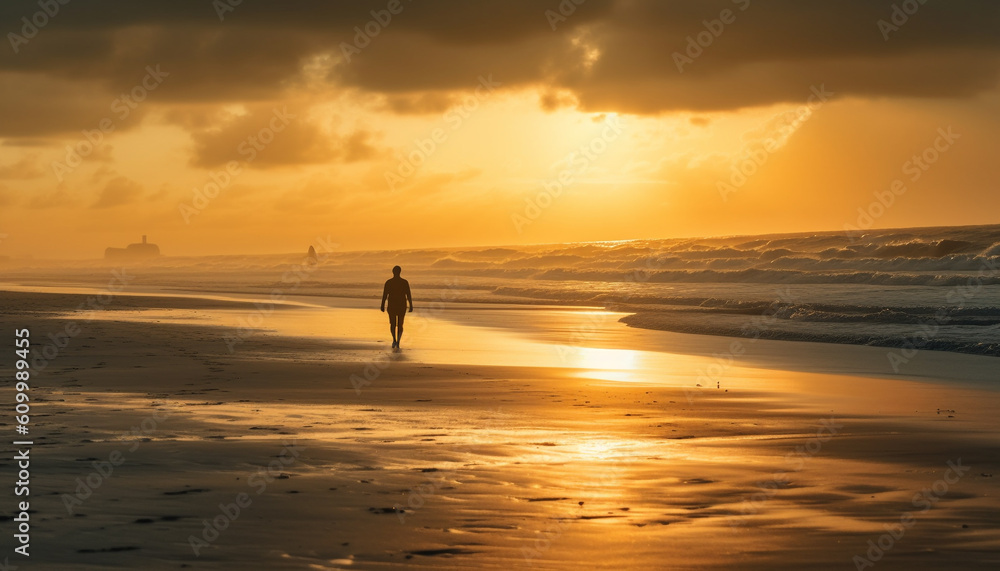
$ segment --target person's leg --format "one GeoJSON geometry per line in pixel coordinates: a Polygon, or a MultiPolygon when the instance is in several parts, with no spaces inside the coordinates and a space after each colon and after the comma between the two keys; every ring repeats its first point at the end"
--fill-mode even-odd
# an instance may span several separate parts
{"type": "Polygon", "coordinates": [[[397,343],[397,339],[395,331],[396,329],[396,325],[397,315],[393,314],[394,313],[389,313],[390,328],[390,332],[392,336],[393,342],[393,347],[397,343]]]}
{"type": "Polygon", "coordinates": [[[405,316],[405,312],[398,315],[397,323],[396,342],[398,347],[401,340],[402,335],[403,331],[403,325],[405,316]]]}

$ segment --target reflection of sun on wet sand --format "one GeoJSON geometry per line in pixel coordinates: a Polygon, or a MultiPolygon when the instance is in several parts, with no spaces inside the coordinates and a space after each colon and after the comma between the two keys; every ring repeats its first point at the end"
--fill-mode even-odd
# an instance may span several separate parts
{"type": "MultiPolygon", "coordinates": [[[[358,302],[278,308],[230,354],[222,338],[253,305],[239,300],[124,295],[107,311],[81,325],[81,331],[36,378],[34,397],[39,417],[38,455],[46,478],[37,480],[40,543],[46,545],[49,569],[144,567],[319,569],[453,568],[756,569],[849,568],[890,530],[897,535],[876,563],[879,569],[988,568],[1000,544],[995,473],[1000,451],[991,393],[933,383],[731,367],[719,388],[694,386],[712,358],[659,352],[666,338],[697,344],[711,338],[629,331],[612,319],[582,347],[559,341],[563,325],[582,316],[563,310],[535,310],[529,318],[561,325],[525,333],[471,327],[458,319],[418,321],[420,307],[406,323],[410,348],[387,360],[383,316],[358,302]],[[954,480],[948,461],[971,468],[954,480]],[[378,371],[359,389],[350,378],[378,371]],[[116,450],[123,461],[101,476],[116,450]],[[912,526],[899,528],[904,515],[912,514],[912,526]]],[[[33,307],[38,335],[64,322],[81,294],[5,293],[5,309],[33,307]]]]}

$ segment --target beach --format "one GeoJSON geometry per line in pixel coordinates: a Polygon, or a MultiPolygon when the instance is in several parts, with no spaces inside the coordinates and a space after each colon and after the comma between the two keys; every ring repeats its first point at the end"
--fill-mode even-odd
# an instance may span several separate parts
{"type": "Polygon", "coordinates": [[[850,569],[988,569],[1000,561],[996,392],[989,385],[995,358],[922,351],[913,374],[891,373],[882,348],[733,338],[631,329],[603,308],[425,303],[409,314],[401,352],[392,352],[377,301],[300,295],[278,302],[249,294],[178,292],[117,293],[96,310],[79,309],[102,290],[10,287],[0,297],[4,326],[30,329],[34,346],[43,348],[32,375],[31,561],[48,569],[249,569],[580,569],[850,569]]]}
{"type": "Polygon", "coordinates": [[[171,2],[4,0],[0,13],[10,50],[0,50],[0,483],[0,571],[218,570],[901,571],[1000,570],[1000,162],[996,158],[1000,111],[1000,5],[993,1],[783,2],[678,0],[171,2]]]}

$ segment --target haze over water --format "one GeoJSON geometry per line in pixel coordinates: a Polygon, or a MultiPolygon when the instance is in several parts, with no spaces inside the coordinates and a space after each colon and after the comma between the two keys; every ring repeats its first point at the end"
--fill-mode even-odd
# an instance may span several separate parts
{"type": "MultiPolygon", "coordinates": [[[[706,334],[922,349],[1000,356],[1000,226],[866,231],[857,235],[840,232],[476,248],[344,252],[333,249],[292,283],[282,284],[282,277],[307,261],[302,254],[257,256],[167,257],[124,265],[137,276],[134,283],[262,293],[278,287],[299,294],[370,298],[377,294],[387,265],[402,264],[414,282],[419,300],[424,303],[456,301],[487,303],[567,304],[598,306],[629,314],[623,320],[634,327],[706,334]]],[[[61,278],[94,281],[95,262],[64,262],[61,278]]],[[[46,276],[53,270],[45,264],[13,270],[11,277],[46,276]]]]}

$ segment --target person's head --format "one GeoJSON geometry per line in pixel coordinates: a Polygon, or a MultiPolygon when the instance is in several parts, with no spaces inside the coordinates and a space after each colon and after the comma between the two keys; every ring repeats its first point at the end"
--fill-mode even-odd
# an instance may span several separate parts
{"type": "Polygon", "coordinates": [[[399,277],[401,273],[401,267],[397,265],[392,268],[392,272],[395,277],[399,277]]]}

